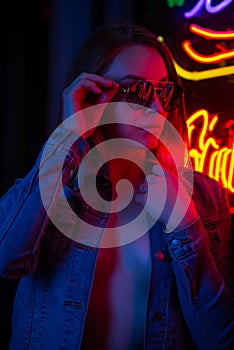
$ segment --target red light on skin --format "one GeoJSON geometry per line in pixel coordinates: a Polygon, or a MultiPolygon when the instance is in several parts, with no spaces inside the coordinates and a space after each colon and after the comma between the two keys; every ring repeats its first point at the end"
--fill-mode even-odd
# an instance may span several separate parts
{"type": "Polygon", "coordinates": [[[228,189],[230,192],[234,193],[233,174],[234,176],[234,139],[231,148],[225,147],[220,147],[216,141],[213,137],[208,137],[208,132],[213,130],[218,120],[218,116],[216,115],[211,119],[208,113],[205,109],[201,109],[194,113],[188,118],[187,122],[189,142],[192,143],[193,139],[193,134],[196,129],[195,122],[197,119],[202,118],[203,120],[203,124],[200,131],[198,141],[198,147],[190,149],[190,155],[193,160],[195,170],[202,172],[206,172],[208,168],[208,175],[213,178],[222,183],[224,187],[228,189]]]}

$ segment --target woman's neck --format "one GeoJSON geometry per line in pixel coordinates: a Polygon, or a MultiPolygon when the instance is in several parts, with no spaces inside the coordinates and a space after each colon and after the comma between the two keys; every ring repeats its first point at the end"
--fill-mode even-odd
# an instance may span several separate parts
{"type": "Polygon", "coordinates": [[[110,178],[113,183],[117,183],[121,179],[126,179],[130,180],[133,185],[137,185],[143,181],[145,177],[145,172],[147,161],[147,154],[145,150],[131,149],[126,150],[126,147],[121,154],[122,156],[109,162],[109,174],[110,178]]]}

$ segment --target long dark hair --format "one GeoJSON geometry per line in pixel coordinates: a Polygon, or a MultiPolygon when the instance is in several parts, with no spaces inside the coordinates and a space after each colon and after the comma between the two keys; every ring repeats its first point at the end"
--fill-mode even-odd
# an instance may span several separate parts
{"type": "MultiPolygon", "coordinates": [[[[172,54],[166,44],[158,39],[156,35],[143,26],[136,25],[124,20],[115,20],[95,30],[86,40],[75,57],[69,70],[65,86],[68,86],[77,76],[83,72],[92,73],[102,75],[108,67],[115,56],[123,49],[132,45],[137,44],[154,48],[159,53],[163,59],[168,73],[168,80],[174,82],[181,83],[173,62],[172,54]]],[[[187,131],[184,98],[176,109],[168,114],[167,119],[177,130],[187,145],[187,131]]]]}

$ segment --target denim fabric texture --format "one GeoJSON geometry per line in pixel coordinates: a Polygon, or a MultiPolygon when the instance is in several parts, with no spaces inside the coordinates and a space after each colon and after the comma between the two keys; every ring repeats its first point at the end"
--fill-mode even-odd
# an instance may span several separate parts
{"type": "MultiPolygon", "coordinates": [[[[198,219],[183,230],[166,233],[162,224],[158,222],[150,229],[151,255],[151,280],[148,300],[147,317],[145,328],[145,349],[166,349],[181,350],[186,349],[217,350],[234,349],[233,257],[232,253],[230,215],[225,190],[219,186],[217,182],[200,173],[194,173],[194,184],[193,199],[199,215],[198,219]]],[[[12,336],[10,350],[77,350],[81,347],[82,336],[95,269],[98,249],[77,243],[63,235],[52,223],[46,213],[40,195],[38,170],[41,158],[40,154],[33,168],[25,178],[17,180],[0,201],[0,273],[3,277],[11,279],[20,279],[15,299],[12,336]]],[[[68,182],[69,174],[79,166],[82,158],[88,151],[88,146],[85,141],[79,140],[71,150],[66,145],[70,134],[59,128],[47,154],[46,162],[55,163],[58,152],[64,153],[64,184],[68,182]]],[[[86,206],[72,189],[67,188],[68,193],[76,199],[83,216],[92,224],[98,222],[100,235],[108,222],[108,215],[97,213],[86,206]]],[[[52,195],[49,186],[53,173],[52,169],[48,173],[48,195],[52,195]]],[[[82,225],[75,229],[82,230],[82,225]]]]}

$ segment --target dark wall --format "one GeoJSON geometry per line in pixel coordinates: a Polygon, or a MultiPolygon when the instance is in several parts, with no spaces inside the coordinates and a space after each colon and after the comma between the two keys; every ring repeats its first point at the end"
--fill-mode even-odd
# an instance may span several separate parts
{"type": "MultiPolygon", "coordinates": [[[[124,18],[131,19],[133,15],[133,1],[101,0],[45,0],[21,1],[13,0],[5,3],[1,12],[2,33],[1,52],[2,60],[1,73],[2,81],[1,86],[2,97],[0,126],[1,158],[1,168],[0,195],[1,197],[14,182],[16,178],[24,177],[32,166],[41,147],[51,132],[56,127],[60,94],[65,80],[67,70],[73,56],[90,31],[100,25],[108,18],[124,18]]],[[[10,281],[0,277],[0,350],[7,350],[11,332],[11,319],[14,296],[19,281],[10,281]]]]}
{"type": "MultiPolygon", "coordinates": [[[[25,176],[26,172],[30,169],[46,136],[46,109],[48,97],[47,79],[48,73],[48,36],[50,12],[49,0],[35,0],[31,2],[21,1],[10,1],[6,2],[1,13],[2,34],[1,49],[2,62],[1,69],[1,77],[2,97],[0,127],[1,157],[1,170],[0,195],[4,194],[8,187],[12,185],[16,178],[25,176]]],[[[7,349],[11,331],[11,314],[14,297],[18,282],[0,278],[0,350],[7,349]]]]}
{"type": "Polygon", "coordinates": [[[2,60],[1,72],[2,82],[2,94],[3,100],[1,111],[0,137],[1,143],[1,161],[2,165],[0,189],[1,196],[12,183],[16,177],[24,176],[31,166],[41,145],[45,138],[47,91],[48,50],[49,5],[47,0],[36,1],[31,2],[19,1],[7,2],[5,5],[5,11],[1,12],[3,28],[3,36],[1,52],[2,60]]]}
{"type": "Polygon", "coordinates": [[[2,53],[3,63],[1,67],[3,104],[1,110],[0,133],[2,169],[0,187],[0,196],[3,195],[16,178],[24,176],[32,166],[43,143],[57,124],[57,117],[60,95],[69,65],[74,55],[89,32],[110,18],[123,18],[132,19],[134,15],[134,0],[123,1],[111,0],[45,0],[21,1],[13,0],[6,3],[1,13],[3,29],[2,44],[2,53]]]}

